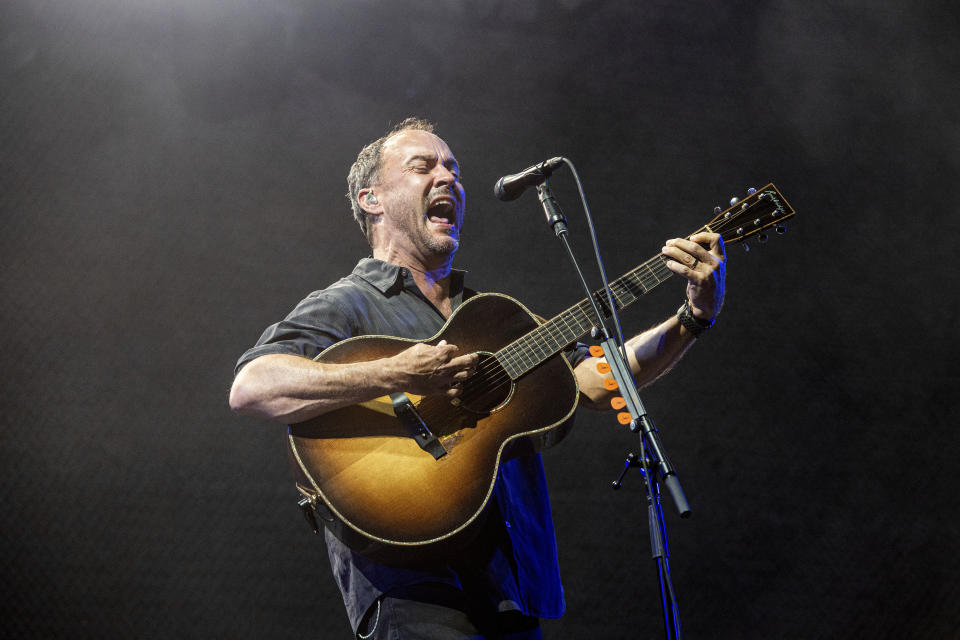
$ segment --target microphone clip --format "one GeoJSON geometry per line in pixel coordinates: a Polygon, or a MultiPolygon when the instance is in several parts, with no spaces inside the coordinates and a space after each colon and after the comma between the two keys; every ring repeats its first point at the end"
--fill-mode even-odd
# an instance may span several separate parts
{"type": "Polygon", "coordinates": [[[547,223],[552,227],[558,238],[568,232],[567,221],[563,212],[559,204],[554,197],[549,187],[549,180],[545,178],[543,182],[536,187],[539,199],[543,208],[547,223]]]}

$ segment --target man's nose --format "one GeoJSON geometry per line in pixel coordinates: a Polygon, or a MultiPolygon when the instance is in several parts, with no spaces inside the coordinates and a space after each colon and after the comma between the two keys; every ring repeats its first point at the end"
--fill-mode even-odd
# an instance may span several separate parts
{"type": "Polygon", "coordinates": [[[438,163],[435,169],[435,183],[439,186],[448,186],[453,184],[457,181],[455,174],[449,169],[441,164],[438,163]]]}

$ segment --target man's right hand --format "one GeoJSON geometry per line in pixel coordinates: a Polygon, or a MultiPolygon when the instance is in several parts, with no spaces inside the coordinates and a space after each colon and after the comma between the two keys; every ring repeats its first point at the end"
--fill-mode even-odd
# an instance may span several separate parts
{"type": "Polygon", "coordinates": [[[388,359],[388,365],[398,377],[404,391],[418,395],[437,395],[442,394],[453,398],[461,393],[460,384],[475,373],[479,356],[475,353],[457,356],[459,348],[442,340],[437,345],[417,344],[388,359]]]}

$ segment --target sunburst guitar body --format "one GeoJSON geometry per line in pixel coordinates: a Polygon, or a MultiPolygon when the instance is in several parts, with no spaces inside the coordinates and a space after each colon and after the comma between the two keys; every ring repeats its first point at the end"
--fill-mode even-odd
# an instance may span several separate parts
{"type": "MultiPolygon", "coordinates": [[[[303,506],[316,512],[332,532],[354,550],[379,561],[397,564],[441,560],[462,545],[476,528],[492,495],[500,464],[512,458],[533,453],[562,439],[576,407],[579,391],[573,371],[562,352],[596,325],[596,317],[587,299],[542,323],[516,299],[500,294],[478,294],[462,304],[437,335],[422,341],[386,336],[363,336],[344,340],[323,351],[316,360],[328,363],[356,363],[391,357],[419,342],[435,344],[442,340],[458,346],[460,353],[479,353],[477,372],[464,383],[461,395],[453,399],[446,396],[420,397],[400,392],[333,411],[289,427],[289,450],[303,506]]],[[[782,222],[795,212],[772,183],[740,200],[698,230],[720,233],[726,243],[741,241],[770,229],[782,230],[782,222]]],[[[615,306],[622,309],[672,276],[664,257],[658,254],[610,284],[615,306]]],[[[602,290],[593,294],[602,313],[609,314],[607,298],[602,290]]]]}

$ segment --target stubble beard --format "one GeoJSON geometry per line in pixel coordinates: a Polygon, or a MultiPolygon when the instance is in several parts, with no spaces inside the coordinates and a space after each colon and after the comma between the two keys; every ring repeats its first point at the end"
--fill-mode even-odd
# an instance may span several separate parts
{"type": "Polygon", "coordinates": [[[451,234],[439,234],[431,232],[429,219],[426,213],[421,213],[411,207],[404,219],[401,229],[416,247],[433,256],[451,256],[459,249],[459,230],[455,228],[451,234]]]}

